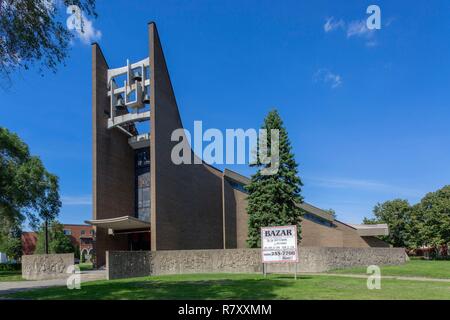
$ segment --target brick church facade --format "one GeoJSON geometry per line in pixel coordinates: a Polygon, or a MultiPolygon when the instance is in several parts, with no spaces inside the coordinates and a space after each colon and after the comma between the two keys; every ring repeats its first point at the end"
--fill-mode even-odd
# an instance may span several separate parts
{"type": "MultiPolygon", "coordinates": [[[[230,170],[222,171],[207,164],[174,164],[171,160],[171,150],[177,142],[171,141],[172,131],[183,127],[178,107],[157,29],[153,22],[148,27],[148,58],[119,68],[110,68],[98,44],[92,44],[92,86],[93,170],[93,218],[87,222],[96,228],[95,250],[98,266],[105,265],[105,251],[110,250],[164,250],[242,248],[246,246],[247,230],[246,193],[243,187],[249,182],[248,178],[230,170]]],[[[302,246],[350,247],[388,246],[376,237],[388,233],[386,225],[349,225],[337,220],[327,212],[305,203],[300,205],[306,211],[302,223],[302,246]]],[[[191,150],[190,158],[194,159],[195,155],[191,150]]]]}

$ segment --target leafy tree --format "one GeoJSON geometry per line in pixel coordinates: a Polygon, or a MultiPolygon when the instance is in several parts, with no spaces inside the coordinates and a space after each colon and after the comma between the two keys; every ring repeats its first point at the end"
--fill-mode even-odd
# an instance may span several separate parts
{"type": "Polygon", "coordinates": [[[30,154],[28,146],[15,134],[4,128],[0,127],[0,220],[1,224],[0,229],[5,235],[4,225],[8,226],[19,225],[27,218],[30,225],[34,227],[42,220],[52,220],[58,215],[61,204],[58,189],[59,189],[58,178],[54,175],[48,172],[39,158],[30,154]]]}
{"type": "MultiPolygon", "coordinates": [[[[49,253],[75,253],[75,247],[68,236],[64,234],[63,225],[56,221],[52,221],[48,228],[49,244],[49,253]]],[[[37,239],[36,249],[35,254],[41,254],[45,253],[45,227],[42,225],[38,232],[37,239]]]]}
{"type": "Polygon", "coordinates": [[[422,246],[429,246],[437,248],[442,245],[446,245],[450,243],[450,184],[435,192],[430,192],[413,208],[412,221],[410,228],[412,236],[410,241],[412,245],[417,247],[422,246]]]}
{"type": "Polygon", "coordinates": [[[373,210],[374,218],[370,219],[364,218],[364,224],[375,224],[384,223],[388,225],[389,229],[389,235],[380,237],[383,240],[395,247],[403,247],[407,246],[409,238],[408,226],[411,220],[411,208],[407,200],[397,199],[388,201],[382,203],[378,203],[373,210]]]}
{"type": "Polygon", "coordinates": [[[21,239],[22,231],[19,225],[14,224],[11,226],[9,226],[9,233],[3,234],[0,238],[0,252],[4,252],[8,258],[16,260],[20,260],[22,253],[22,243],[21,239]]]}
{"type": "Polygon", "coordinates": [[[337,216],[335,210],[330,208],[331,209],[326,210],[326,212],[330,214],[335,220],[337,216]]]}
{"type": "Polygon", "coordinates": [[[80,253],[80,248],[77,244],[75,247],[74,256],[75,259],[79,259],[81,258],[80,253]]]}
{"type": "MultiPolygon", "coordinates": [[[[44,67],[56,72],[57,65],[64,61],[68,54],[68,50],[73,34],[66,26],[66,8],[62,6],[56,0],[2,0],[0,3],[0,75],[8,78],[11,72],[16,69],[23,68],[28,69],[30,65],[38,63],[41,73],[44,67]],[[64,19],[58,19],[59,16],[64,16],[64,19]]],[[[65,6],[76,5],[87,15],[96,17],[95,6],[95,0],[63,0],[61,1],[65,6]]]]}
{"type": "Polygon", "coordinates": [[[297,166],[287,132],[277,111],[273,110],[266,116],[262,128],[267,130],[267,140],[268,157],[272,156],[270,152],[271,146],[276,141],[271,141],[271,129],[279,130],[279,166],[278,170],[275,174],[267,175],[263,174],[262,170],[270,168],[270,164],[264,164],[259,161],[251,165],[259,169],[251,178],[251,182],[246,187],[249,193],[247,211],[249,215],[248,227],[249,227],[247,243],[249,247],[256,247],[260,246],[260,231],[261,227],[281,225],[297,225],[298,233],[298,242],[301,238],[301,221],[302,211],[298,205],[303,202],[301,191],[302,182],[298,175],[297,166]]]}

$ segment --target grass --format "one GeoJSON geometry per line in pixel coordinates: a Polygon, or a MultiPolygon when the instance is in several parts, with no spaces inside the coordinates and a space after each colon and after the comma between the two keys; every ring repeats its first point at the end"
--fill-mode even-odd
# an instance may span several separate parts
{"type": "MultiPolygon", "coordinates": [[[[388,276],[422,277],[433,278],[450,279],[450,261],[417,260],[410,260],[409,262],[403,265],[393,266],[381,266],[381,275],[388,276]]],[[[356,268],[335,270],[329,272],[331,273],[354,274],[366,274],[366,267],[357,267],[356,268]]]]}
{"type": "Polygon", "coordinates": [[[20,281],[24,280],[22,278],[21,271],[0,271],[0,282],[15,281],[20,281]]]}
{"type": "Polygon", "coordinates": [[[196,274],[194,275],[181,275],[157,276],[107,281],[99,281],[84,283],[80,290],[69,290],[64,287],[56,287],[15,293],[6,297],[14,298],[57,300],[74,299],[85,299],[89,300],[106,299],[284,299],[427,299],[450,299],[450,283],[382,279],[381,290],[367,290],[366,279],[331,276],[299,276],[298,280],[294,280],[292,275],[269,275],[265,278],[259,274],[196,274]]]}
{"type": "Polygon", "coordinates": [[[93,264],[91,263],[80,263],[79,265],[80,271],[92,270],[93,268],[93,264]]]}

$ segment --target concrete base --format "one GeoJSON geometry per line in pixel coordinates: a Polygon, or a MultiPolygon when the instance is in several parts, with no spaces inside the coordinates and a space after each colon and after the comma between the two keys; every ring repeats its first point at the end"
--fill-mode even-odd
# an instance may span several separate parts
{"type": "MultiPolygon", "coordinates": [[[[136,252],[124,251],[107,252],[107,279],[114,279],[153,275],[201,273],[257,273],[262,272],[261,253],[260,249],[227,249],[223,250],[195,250],[143,251],[136,252]]],[[[323,272],[335,269],[358,266],[381,265],[398,265],[407,262],[407,257],[404,248],[337,248],[315,247],[300,247],[299,252],[299,261],[297,265],[297,272],[323,272]]],[[[266,264],[268,273],[286,273],[295,271],[295,264],[266,264]]]]}
{"type": "Polygon", "coordinates": [[[73,252],[68,254],[28,255],[22,256],[22,277],[27,280],[42,280],[53,279],[66,278],[70,275],[67,272],[68,267],[74,265],[74,256],[73,252]]]}

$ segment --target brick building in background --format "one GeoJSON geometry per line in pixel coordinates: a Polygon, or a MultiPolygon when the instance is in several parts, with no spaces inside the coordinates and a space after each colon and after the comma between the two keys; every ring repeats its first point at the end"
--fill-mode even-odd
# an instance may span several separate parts
{"type": "Polygon", "coordinates": [[[37,240],[37,233],[35,232],[22,232],[21,240],[22,244],[22,249],[23,255],[29,255],[33,254],[36,248],[37,240]]]}
{"type": "MultiPolygon", "coordinates": [[[[80,257],[93,254],[93,246],[95,238],[95,232],[93,227],[88,225],[70,224],[63,224],[64,234],[69,237],[71,241],[75,248],[79,248],[80,252],[80,257]]],[[[34,254],[36,248],[37,242],[37,232],[22,232],[22,246],[23,254],[26,255],[34,254]]]]}

